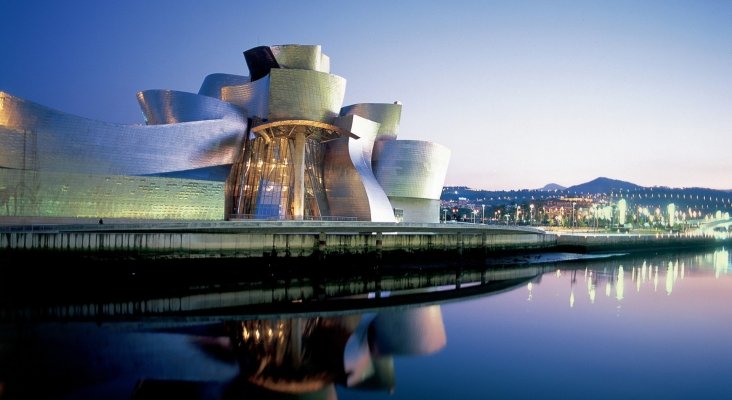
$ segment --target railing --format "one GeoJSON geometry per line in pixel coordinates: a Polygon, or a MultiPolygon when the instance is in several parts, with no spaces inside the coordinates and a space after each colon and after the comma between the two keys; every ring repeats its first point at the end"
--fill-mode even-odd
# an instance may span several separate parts
{"type": "Polygon", "coordinates": [[[304,216],[298,219],[292,216],[284,216],[278,215],[266,216],[251,214],[229,214],[227,220],[250,220],[273,221],[323,221],[358,221],[358,217],[330,216],[304,216]]]}

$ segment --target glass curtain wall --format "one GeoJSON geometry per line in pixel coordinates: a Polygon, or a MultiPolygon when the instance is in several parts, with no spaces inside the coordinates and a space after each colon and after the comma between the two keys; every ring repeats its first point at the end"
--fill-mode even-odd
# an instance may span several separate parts
{"type": "MultiPolygon", "coordinates": [[[[230,182],[232,204],[230,218],[241,219],[291,219],[293,215],[293,191],[295,175],[293,159],[295,149],[294,140],[284,136],[266,137],[256,136],[247,142],[246,150],[242,154],[241,160],[234,165],[230,182]]],[[[329,214],[327,202],[324,190],[322,165],[324,157],[324,145],[315,137],[309,138],[305,141],[304,202],[304,219],[318,219],[329,214]]]]}

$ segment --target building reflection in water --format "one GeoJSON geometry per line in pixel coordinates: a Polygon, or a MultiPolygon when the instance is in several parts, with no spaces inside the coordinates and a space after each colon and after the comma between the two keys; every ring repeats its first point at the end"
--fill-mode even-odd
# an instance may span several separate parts
{"type": "Polygon", "coordinates": [[[227,323],[227,327],[232,334],[232,350],[236,356],[240,370],[238,378],[224,390],[227,397],[239,397],[247,395],[274,397],[278,394],[289,398],[302,396],[308,398],[335,398],[335,385],[361,389],[377,389],[393,392],[395,387],[394,355],[420,355],[432,353],[444,347],[446,343],[446,334],[439,305],[380,312],[375,314],[368,314],[333,317],[299,318],[280,320],[253,320],[227,323]]]}
{"type": "Polygon", "coordinates": [[[544,267],[467,267],[455,269],[428,269],[415,273],[412,268],[401,274],[381,274],[372,281],[336,279],[313,281],[311,291],[300,276],[287,283],[285,299],[265,296],[264,292],[277,293],[281,288],[253,284],[247,288],[224,292],[182,294],[175,297],[92,302],[87,298],[81,303],[45,303],[39,298],[28,304],[1,304],[0,311],[0,385],[7,398],[117,398],[121,399],[176,398],[209,399],[259,398],[282,399],[336,399],[336,387],[393,393],[396,387],[395,357],[423,356],[443,349],[447,342],[440,303],[448,300],[496,294],[519,287],[544,273],[544,267]]]}
{"type": "MultiPolygon", "coordinates": [[[[16,309],[0,308],[0,316],[21,323],[0,323],[0,388],[7,398],[162,398],[226,399],[245,398],[296,399],[336,399],[336,387],[394,392],[397,387],[396,357],[419,357],[437,352],[448,346],[440,303],[446,300],[499,293],[527,285],[527,299],[533,307],[545,300],[545,286],[559,290],[557,299],[568,299],[573,308],[601,303],[627,307],[644,295],[679,297],[685,279],[701,275],[719,279],[730,273],[730,254],[726,249],[693,256],[655,256],[646,258],[635,256],[543,264],[539,266],[461,268],[442,271],[427,269],[402,275],[381,275],[372,281],[354,280],[317,281],[309,284],[299,278],[289,283],[284,297],[264,294],[278,293],[279,287],[254,286],[229,293],[215,292],[165,298],[143,299],[126,307],[129,314],[77,313],[78,305],[24,305],[16,309]],[[255,302],[268,301],[265,308],[248,309],[255,302]],[[48,319],[37,322],[26,320],[35,316],[48,319]],[[225,299],[232,309],[221,308],[225,299]],[[172,304],[167,308],[150,305],[172,304]]],[[[117,311],[117,303],[105,303],[88,309],[117,311]]]]}

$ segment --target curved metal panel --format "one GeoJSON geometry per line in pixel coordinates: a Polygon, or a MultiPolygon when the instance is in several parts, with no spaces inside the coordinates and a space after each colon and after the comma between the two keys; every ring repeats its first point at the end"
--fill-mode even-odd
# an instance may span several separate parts
{"type": "Polygon", "coordinates": [[[222,88],[228,86],[242,85],[249,82],[250,80],[248,76],[220,73],[213,73],[215,74],[210,74],[205,77],[199,90],[198,94],[215,98],[220,99],[222,98],[221,93],[222,88]]]}
{"type": "Polygon", "coordinates": [[[247,123],[242,117],[190,122],[166,125],[125,125],[96,121],[60,112],[4,93],[0,93],[0,104],[4,105],[0,111],[0,167],[29,170],[68,172],[101,175],[147,175],[175,171],[193,170],[220,165],[232,164],[241,150],[247,123]]]}
{"type": "Polygon", "coordinates": [[[249,70],[252,82],[258,80],[269,74],[271,69],[280,68],[280,67],[272,52],[271,48],[268,46],[260,46],[248,50],[243,53],[249,70]]]}
{"type": "Polygon", "coordinates": [[[281,45],[269,46],[281,68],[310,70],[329,73],[329,61],[327,64],[328,69],[323,71],[322,64],[322,53],[320,45],[301,45],[290,44],[286,45],[281,45]]]}
{"type": "Polygon", "coordinates": [[[173,124],[177,123],[228,118],[241,121],[246,118],[236,106],[211,97],[185,92],[170,90],[145,90],[137,93],[137,98],[146,120],[147,125],[173,124]]]}
{"type": "Polygon", "coordinates": [[[74,173],[53,170],[31,171],[0,169],[0,181],[10,192],[8,207],[0,207],[0,216],[52,218],[56,217],[79,218],[196,219],[222,219],[224,215],[224,182],[159,177],[74,173]]]}
{"type": "Polygon", "coordinates": [[[394,103],[363,103],[355,104],[343,107],[340,111],[340,116],[355,115],[380,123],[380,127],[377,138],[377,140],[386,139],[395,139],[398,134],[402,105],[396,102],[394,103]]]}
{"type": "Polygon", "coordinates": [[[221,99],[226,102],[236,105],[245,110],[249,117],[256,117],[262,119],[268,118],[269,112],[269,85],[270,79],[268,75],[261,79],[240,85],[223,87],[221,90],[221,99]]]}
{"type": "Polygon", "coordinates": [[[443,146],[432,142],[409,140],[382,140],[375,143],[372,162],[375,176],[389,197],[412,197],[439,200],[446,175],[450,157],[450,150],[443,146]]]}
{"type": "Polygon", "coordinates": [[[331,212],[335,216],[355,216],[362,220],[385,222],[395,222],[393,210],[388,198],[376,179],[371,168],[371,150],[380,124],[355,116],[348,116],[336,119],[335,124],[359,137],[359,139],[347,138],[335,140],[328,143],[324,167],[324,174],[326,185],[326,191],[331,212]]]}
{"type": "Polygon", "coordinates": [[[331,215],[341,217],[354,217],[359,220],[372,221],[371,209],[366,191],[360,174],[354,166],[350,156],[348,138],[341,138],[327,142],[325,156],[323,164],[323,172],[326,195],[330,209],[331,215]]]}
{"type": "Polygon", "coordinates": [[[391,204],[383,189],[379,184],[373,172],[371,162],[373,145],[379,128],[379,124],[375,122],[356,116],[347,116],[336,119],[336,124],[351,132],[360,138],[358,139],[349,139],[348,144],[348,149],[350,158],[353,165],[360,177],[360,181],[364,188],[368,203],[371,221],[386,222],[396,222],[391,204]]]}
{"type": "Polygon", "coordinates": [[[269,104],[269,120],[286,119],[304,119],[329,123],[337,116],[341,108],[345,94],[346,80],[342,77],[315,71],[287,69],[273,69],[270,73],[269,104]]]}
{"type": "Polygon", "coordinates": [[[341,132],[346,132],[355,139],[358,139],[360,144],[363,149],[365,158],[371,161],[371,156],[374,142],[376,138],[379,128],[379,123],[354,115],[349,115],[335,118],[334,123],[335,126],[341,129],[341,132]]]}

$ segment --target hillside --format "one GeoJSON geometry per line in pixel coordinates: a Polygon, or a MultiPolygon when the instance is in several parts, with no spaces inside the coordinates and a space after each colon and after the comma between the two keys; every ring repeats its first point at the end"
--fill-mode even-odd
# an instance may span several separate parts
{"type": "Polygon", "coordinates": [[[605,193],[616,192],[620,190],[627,191],[643,189],[643,187],[629,182],[602,177],[599,177],[591,181],[566,188],[566,191],[570,193],[605,193]]]}

